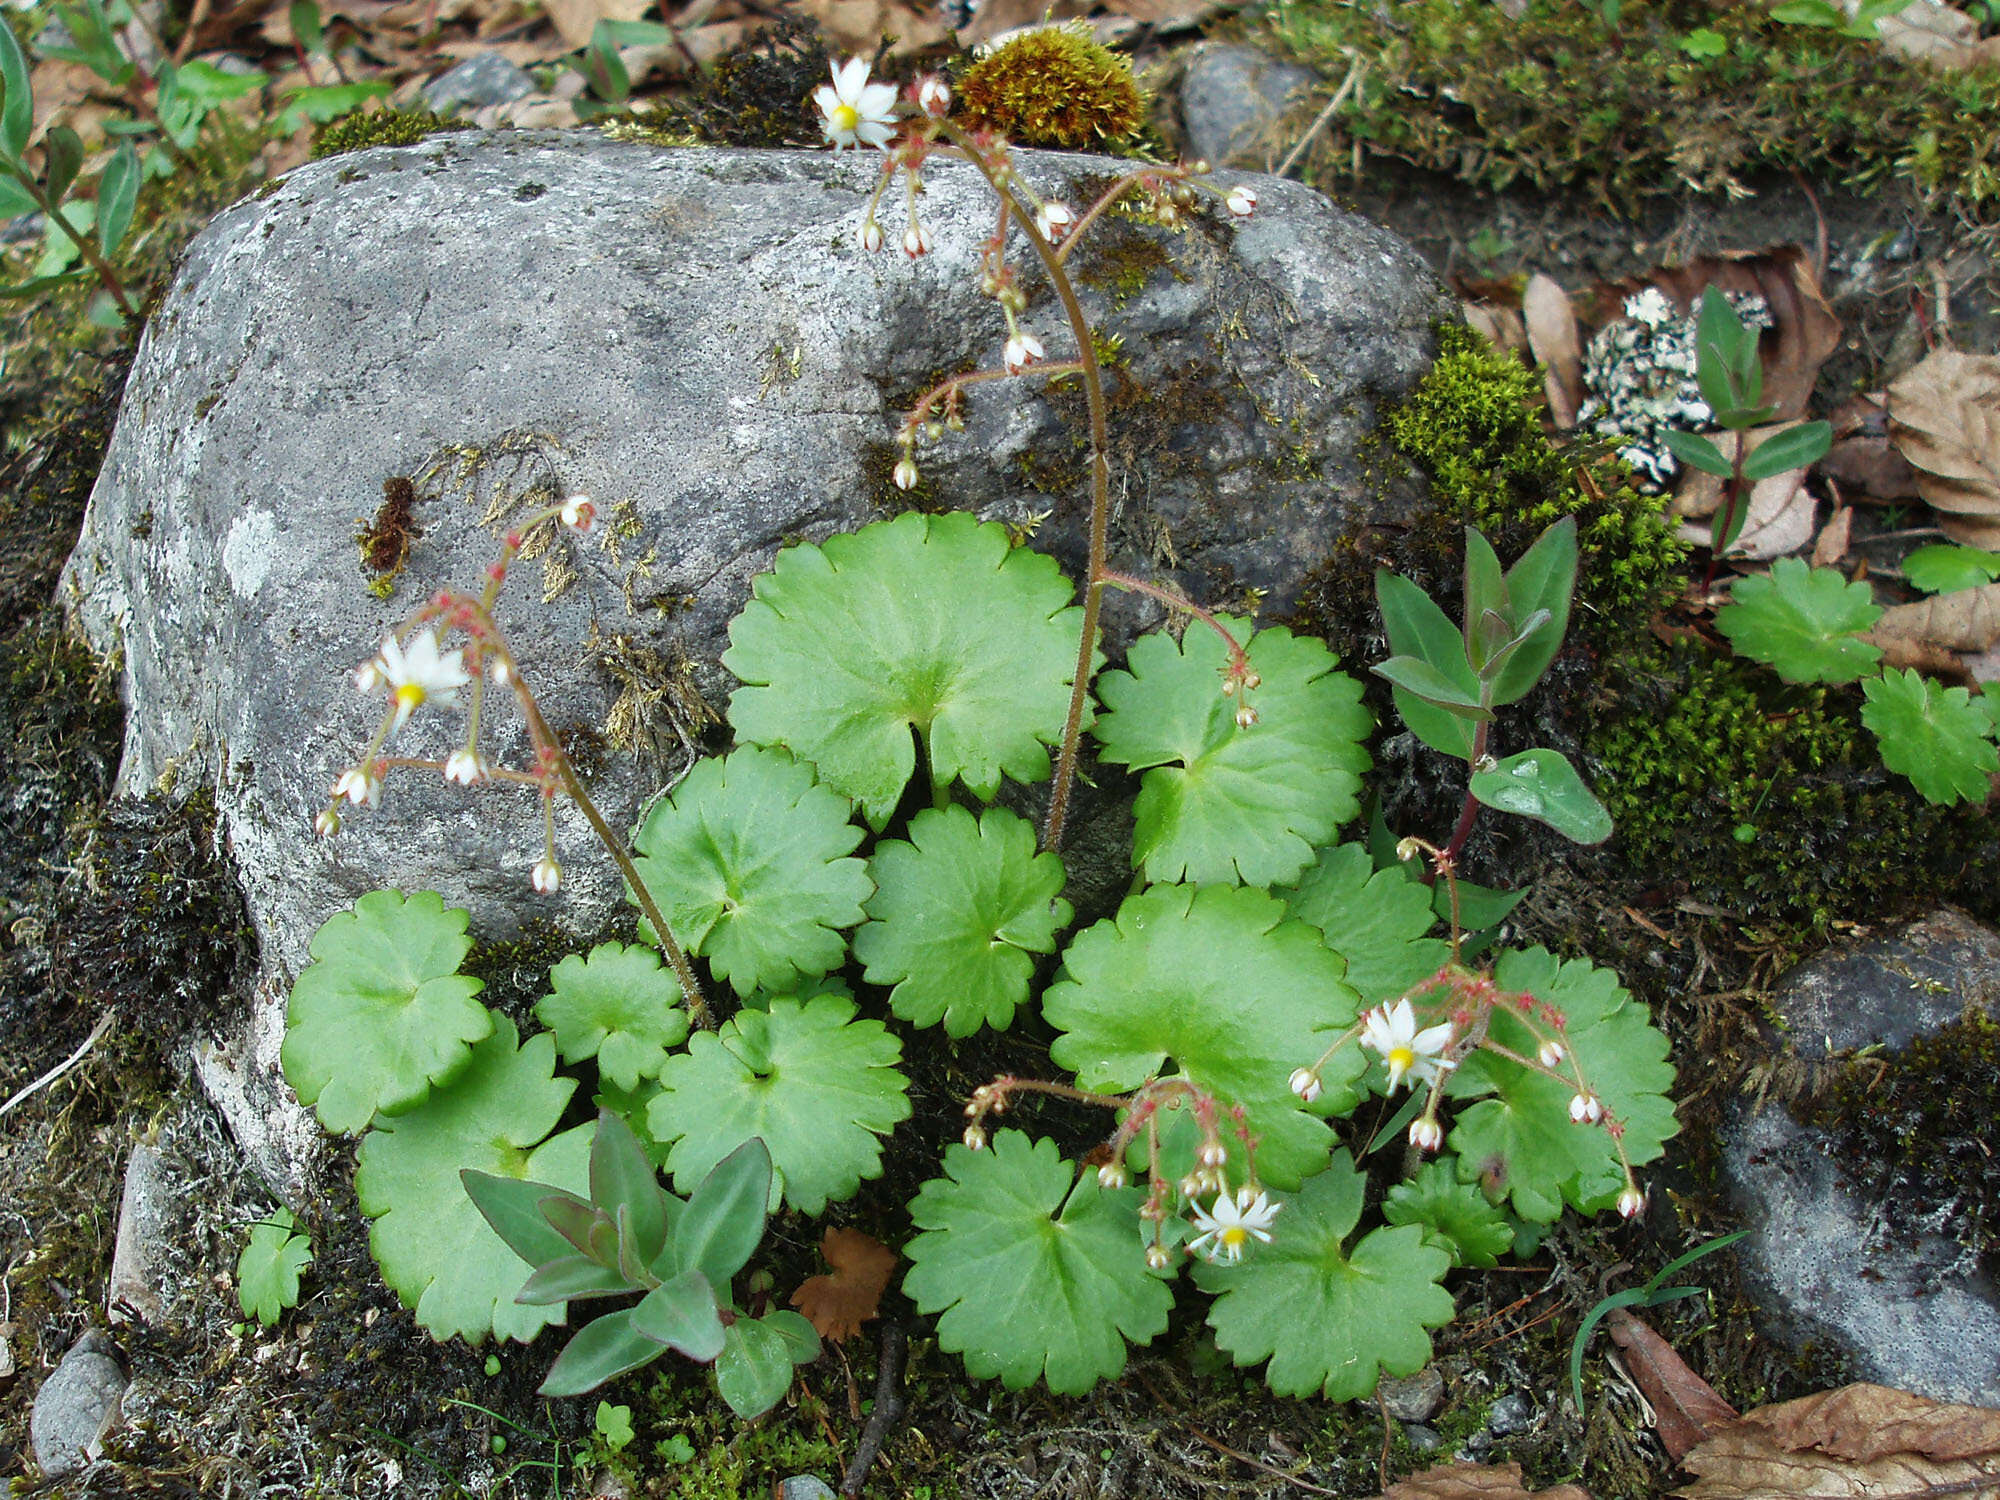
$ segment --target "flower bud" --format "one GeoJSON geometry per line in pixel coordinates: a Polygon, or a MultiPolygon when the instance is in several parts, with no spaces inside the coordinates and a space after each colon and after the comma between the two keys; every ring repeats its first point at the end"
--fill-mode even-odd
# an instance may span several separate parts
{"type": "Polygon", "coordinates": [[[356,766],[343,771],[337,780],[333,789],[333,795],[337,798],[343,797],[352,804],[374,806],[379,804],[381,793],[381,783],[366,767],[356,766]]]}
{"type": "Polygon", "coordinates": [[[1239,218],[1247,218],[1253,215],[1258,203],[1258,196],[1254,190],[1246,185],[1238,185],[1229,192],[1225,201],[1229,212],[1239,218]]]}
{"type": "Polygon", "coordinates": [[[863,249],[872,253],[880,250],[883,246],[885,239],[881,225],[871,217],[863,225],[859,234],[859,240],[863,249]]]}
{"type": "Polygon", "coordinates": [[[919,258],[929,253],[934,245],[929,231],[920,224],[913,222],[906,230],[902,239],[902,247],[906,255],[913,259],[919,258]]]}
{"type": "Polygon", "coordinates": [[[1171,1256],[1164,1246],[1155,1243],[1148,1246],[1146,1252],[1146,1263],[1149,1269],[1156,1271],[1167,1270],[1171,1264],[1171,1256]]]}
{"type": "Polygon", "coordinates": [[[1634,1184],[1629,1184],[1617,1199],[1617,1209],[1621,1217],[1629,1220],[1637,1217],[1644,1212],[1646,1205],[1646,1195],[1634,1184]]]}
{"type": "Polygon", "coordinates": [[[1129,1175],[1123,1163],[1114,1161],[1103,1165],[1098,1170],[1098,1179],[1101,1187],[1108,1189],[1118,1189],[1127,1186],[1129,1182],[1129,1175]]]}
{"type": "Polygon", "coordinates": [[[560,515],[563,525],[579,532],[586,532],[590,529],[596,512],[594,503],[589,496],[578,495],[567,498],[563,503],[560,515]]]}
{"type": "Polygon", "coordinates": [[[985,1149],[987,1142],[987,1135],[983,1128],[976,1124],[967,1127],[962,1138],[967,1149],[976,1152],[985,1149]]]}
{"type": "Polygon", "coordinates": [[[357,690],[364,694],[372,693],[385,682],[380,663],[380,658],[375,658],[365,663],[354,672],[353,679],[357,690]]]}
{"type": "Polygon", "coordinates": [[[915,97],[918,107],[926,114],[934,118],[941,118],[949,112],[952,98],[951,90],[941,77],[930,75],[921,80],[916,87],[915,97]]]}
{"type": "Polygon", "coordinates": [[[1249,729],[1259,722],[1259,715],[1257,709],[1245,703],[1236,710],[1235,719],[1237,726],[1241,729],[1249,729]]]}
{"type": "Polygon", "coordinates": [[[1002,360],[1009,374],[1018,374],[1027,367],[1045,358],[1045,350],[1040,340],[1032,334],[1017,334],[1006,342],[1002,360]]]}
{"type": "Polygon", "coordinates": [[[1580,1093],[1573,1096],[1569,1106],[1570,1117],[1574,1123],[1596,1123],[1602,1119],[1603,1109],[1599,1100],[1593,1095],[1580,1093]]]}
{"type": "Polygon", "coordinates": [[[554,894],[559,890],[562,877],[561,867],[553,858],[545,857],[536,863],[531,872],[531,882],[535,891],[541,894],[554,894]]]}
{"type": "Polygon", "coordinates": [[[1544,1067],[1554,1068],[1561,1062],[1565,1055],[1563,1047],[1554,1041],[1544,1041],[1538,1051],[1538,1059],[1544,1067]]]}
{"type": "Polygon", "coordinates": [[[1178,1190],[1183,1197],[1191,1199],[1202,1196],[1205,1189],[1205,1178],[1202,1173],[1196,1172],[1184,1177],[1177,1185],[1178,1190]]]}
{"type": "Polygon", "coordinates": [[[1441,1125],[1434,1117],[1423,1116],[1413,1122],[1409,1131],[1410,1144],[1421,1151],[1434,1152],[1442,1147],[1444,1135],[1441,1125]]]}
{"type": "Polygon", "coordinates": [[[1398,861],[1405,862],[1418,858],[1422,852],[1422,842],[1414,837],[1406,837],[1397,843],[1395,850],[1398,861]]]}
{"type": "Polygon", "coordinates": [[[341,821],[336,811],[330,808],[321,812],[315,820],[315,833],[321,837],[332,837],[338,834],[341,828],[341,821]]]}
{"type": "Polygon", "coordinates": [[[1058,242],[1074,225],[1077,218],[1068,205],[1059,201],[1050,201],[1039,210],[1036,217],[1037,228],[1044,238],[1052,242],[1058,242]]]}
{"type": "Polygon", "coordinates": [[[505,687],[510,686],[514,677],[514,670],[505,658],[494,656],[491,667],[491,676],[496,686],[505,687]]]}
{"type": "Polygon", "coordinates": [[[484,759],[475,752],[468,749],[462,749],[452,753],[446,761],[443,774],[447,781],[469,787],[486,778],[489,769],[484,759]]]}
{"type": "Polygon", "coordinates": [[[1301,1067],[1290,1075],[1289,1084],[1290,1090],[1304,1102],[1310,1104],[1318,1098],[1322,1091],[1322,1079],[1315,1069],[1301,1067]]]}
{"type": "Polygon", "coordinates": [[[1198,1151],[1198,1162],[1203,1168],[1221,1168],[1227,1162],[1227,1150],[1219,1140],[1211,1140],[1203,1144],[1198,1151]]]}
{"type": "Polygon", "coordinates": [[[909,491],[915,488],[919,480],[919,472],[913,460],[906,456],[895,465],[892,475],[893,482],[899,490],[909,491]]]}

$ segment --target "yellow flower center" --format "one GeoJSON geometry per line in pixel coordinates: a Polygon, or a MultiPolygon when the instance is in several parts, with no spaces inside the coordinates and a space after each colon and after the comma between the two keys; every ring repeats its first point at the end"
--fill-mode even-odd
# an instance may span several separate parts
{"type": "Polygon", "coordinates": [[[395,695],[396,702],[407,710],[413,710],[426,700],[427,695],[423,686],[415,682],[407,682],[396,688],[395,695]]]}
{"type": "Polygon", "coordinates": [[[1386,1054],[1391,1069],[1400,1073],[1409,1071],[1416,1063],[1416,1053],[1411,1047],[1395,1047],[1386,1054]]]}
{"type": "Polygon", "coordinates": [[[1231,1225],[1221,1230],[1218,1242],[1225,1247],[1240,1248],[1249,1241],[1249,1231],[1240,1225],[1231,1225]]]}
{"type": "Polygon", "coordinates": [[[847,103],[839,103],[830,111],[829,120],[831,126],[836,132],[851,133],[855,131],[860,123],[861,117],[857,109],[847,103]]]}

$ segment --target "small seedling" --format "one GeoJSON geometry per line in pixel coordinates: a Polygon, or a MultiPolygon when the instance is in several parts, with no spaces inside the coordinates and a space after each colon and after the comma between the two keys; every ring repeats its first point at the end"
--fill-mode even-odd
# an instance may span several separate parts
{"type": "Polygon", "coordinates": [[[300,1294],[300,1273],[314,1259],[309,1238],[298,1230],[296,1220],[289,1210],[281,1208],[254,1225],[237,1265],[239,1306],[246,1318],[254,1317],[265,1328],[274,1325],[285,1310],[297,1306],[300,1294]]]}

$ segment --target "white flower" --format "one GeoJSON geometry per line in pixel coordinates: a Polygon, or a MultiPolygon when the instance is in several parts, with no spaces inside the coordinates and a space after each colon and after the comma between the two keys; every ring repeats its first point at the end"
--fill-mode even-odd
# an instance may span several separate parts
{"type": "Polygon", "coordinates": [[[871,217],[863,224],[859,237],[860,243],[865,250],[872,253],[880,250],[884,243],[884,233],[879,223],[871,217]]]}
{"type": "Polygon", "coordinates": [[[432,700],[445,707],[456,703],[458,690],[472,680],[464,667],[461,647],[442,653],[437,633],[427,630],[413,634],[407,646],[399,644],[393,636],[385,638],[377,657],[371,664],[378,682],[391,686],[393,711],[392,729],[400,727],[416,708],[432,700]]]}
{"type": "Polygon", "coordinates": [[[1218,1195],[1211,1209],[1205,1210],[1198,1205],[1193,1210],[1194,1224],[1200,1232],[1188,1245],[1189,1251],[1213,1260],[1239,1261],[1246,1244],[1253,1238],[1263,1243],[1271,1242],[1270,1226],[1282,1204],[1271,1201],[1263,1191],[1254,1191],[1246,1186],[1238,1191],[1233,1200],[1226,1192],[1218,1195]]]}
{"type": "Polygon", "coordinates": [[[906,456],[897,463],[892,473],[892,481],[898,489],[905,491],[913,490],[919,481],[919,471],[913,460],[906,456]]]}
{"type": "Polygon", "coordinates": [[[1573,1096],[1569,1106],[1569,1114],[1574,1123],[1596,1123],[1603,1118],[1603,1109],[1600,1101],[1593,1095],[1580,1093],[1573,1096]]]}
{"type": "Polygon", "coordinates": [[[483,757],[470,750],[462,749],[451,753],[445,764],[443,773],[446,781],[470,787],[487,777],[489,768],[483,757]]]}
{"type": "Polygon", "coordinates": [[[1409,1001],[1402,998],[1393,1007],[1379,1006],[1365,1014],[1362,1044],[1382,1054],[1388,1064],[1388,1088],[1392,1094],[1406,1078],[1427,1083],[1434,1081],[1442,1069],[1438,1058],[1450,1044],[1453,1028],[1448,1021],[1418,1032],[1414,1013],[1409,1001]]]}
{"type": "Polygon", "coordinates": [[[559,890],[562,877],[561,867],[553,858],[545,857],[536,863],[531,872],[531,882],[535,891],[541,894],[554,894],[559,890]]]}
{"type": "Polygon", "coordinates": [[[822,115],[823,133],[836,149],[863,144],[885,148],[893,134],[896,91],[892,85],[869,82],[870,64],[858,57],[831,68],[832,84],[818,86],[813,97],[822,115]]]}
{"type": "Polygon", "coordinates": [[[1129,1174],[1123,1164],[1118,1162],[1110,1162],[1099,1167],[1097,1176],[1101,1186],[1106,1189],[1116,1189],[1126,1187],[1129,1182],[1129,1174]]]}
{"type": "Polygon", "coordinates": [[[1003,354],[1003,362],[1009,374],[1018,374],[1027,367],[1044,359],[1046,349],[1035,335],[1018,333],[1007,341],[1003,354]]]}
{"type": "Polygon", "coordinates": [[[382,786],[380,779],[372,775],[366,767],[354,766],[343,771],[334,785],[333,794],[335,798],[346,798],[351,804],[374,806],[379,804],[382,786]]]}
{"type": "Polygon", "coordinates": [[[1044,238],[1052,242],[1058,242],[1076,222],[1076,216],[1068,205],[1059,201],[1050,201],[1042,206],[1036,217],[1037,228],[1044,238]]]}
{"type": "Polygon", "coordinates": [[[920,224],[913,221],[906,230],[902,240],[902,249],[913,260],[931,252],[933,244],[929,231],[920,224]]]}
{"type": "Polygon", "coordinates": [[[560,515],[563,525],[581,532],[589,530],[595,515],[595,504],[588,496],[579,495],[570,497],[564,501],[560,515]]]}
{"type": "Polygon", "coordinates": [[[928,75],[918,85],[915,92],[916,103],[925,113],[935,118],[940,118],[947,114],[950,108],[952,96],[950,88],[943,79],[935,75],[928,75]]]}
{"type": "Polygon", "coordinates": [[[1426,1116],[1413,1121],[1409,1131],[1409,1141],[1412,1146],[1423,1152],[1434,1152],[1441,1148],[1444,1136],[1440,1123],[1432,1117],[1426,1116]]]}
{"type": "Polygon", "coordinates": [[[1227,195],[1225,200],[1226,206],[1231,214],[1240,218],[1247,218],[1253,215],[1258,203],[1258,195],[1251,187],[1240,185],[1232,189],[1227,195]]]}
{"type": "Polygon", "coordinates": [[[1557,1066],[1566,1054],[1561,1045],[1553,1041],[1544,1041],[1538,1050],[1538,1059],[1543,1066],[1551,1069],[1557,1066]]]}
{"type": "Polygon", "coordinates": [[[1290,1076],[1288,1083],[1290,1090],[1305,1103],[1310,1104],[1318,1098],[1322,1091],[1322,1079],[1316,1070],[1304,1067],[1295,1070],[1290,1076]]]}
{"type": "Polygon", "coordinates": [[[315,833],[321,837],[332,837],[338,834],[341,828],[341,822],[336,811],[328,809],[320,813],[315,822],[315,833]]]}
{"type": "Polygon", "coordinates": [[[1622,1218],[1631,1219],[1638,1217],[1646,1207],[1646,1195],[1634,1185],[1629,1185],[1617,1199],[1617,1209],[1622,1218]]]}

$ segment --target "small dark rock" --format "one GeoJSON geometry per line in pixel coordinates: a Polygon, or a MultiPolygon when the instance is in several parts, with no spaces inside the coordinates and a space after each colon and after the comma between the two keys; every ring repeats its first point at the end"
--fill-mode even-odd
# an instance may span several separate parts
{"type": "Polygon", "coordinates": [[[835,1500],[836,1492],[822,1479],[816,1476],[792,1476],[784,1479],[778,1485],[777,1500],[835,1500]]]}
{"type": "Polygon", "coordinates": [[[534,80],[526,71],[497,52],[482,52],[469,57],[423,87],[422,96],[427,107],[439,115],[510,102],[535,92],[534,80]]]}
{"type": "Polygon", "coordinates": [[[1511,1436],[1526,1430],[1533,1424],[1536,1409],[1530,1399],[1518,1393],[1510,1393],[1495,1401],[1488,1415],[1488,1429],[1496,1438],[1511,1436]]]}
{"type": "Polygon", "coordinates": [[[126,1374],[112,1354],[110,1341],[98,1333],[89,1333],[73,1346],[37,1392],[29,1424],[34,1457],[48,1480],[60,1480],[83,1469],[100,1454],[102,1436],[114,1422],[127,1382],[126,1374]]]}
{"type": "Polygon", "coordinates": [[[1303,93],[1319,80],[1317,74],[1303,66],[1277,60],[1253,48],[1205,44],[1197,48],[1182,79],[1180,105],[1188,156],[1220,167],[1230,164],[1268,169],[1264,151],[1270,144],[1266,137],[1303,93]]]}
{"type": "Polygon", "coordinates": [[[1427,1425],[1412,1422],[1404,1424],[1403,1431],[1406,1440],[1413,1452],[1425,1455],[1435,1452],[1443,1446],[1444,1440],[1441,1434],[1427,1425]]]}
{"type": "Polygon", "coordinates": [[[1377,1397],[1388,1416],[1410,1423],[1422,1423],[1435,1414],[1442,1402],[1444,1393],[1444,1379],[1435,1366],[1428,1366],[1409,1377],[1382,1380],[1377,1387],[1377,1397]]]}

